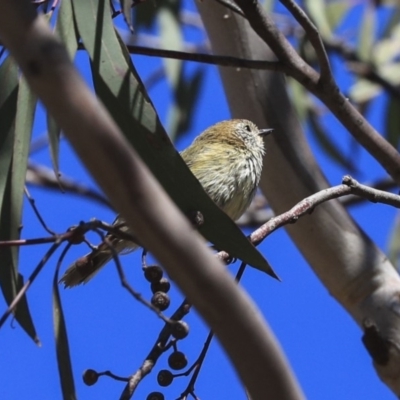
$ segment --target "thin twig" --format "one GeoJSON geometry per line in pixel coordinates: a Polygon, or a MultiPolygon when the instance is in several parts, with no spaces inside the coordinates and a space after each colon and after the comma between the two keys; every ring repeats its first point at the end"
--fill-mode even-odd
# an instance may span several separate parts
{"type": "MultiPolygon", "coordinates": [[[[78,245],[82,241],[86,243],[84,236],[88,231],[100,228],[118,238],[135,242],[138,240],[132,235],[119,229],[122,224],[115,225],[111,225],[101,221],[94,219],[86,223],[82,222],[77,226],[70,228],[65,232],[60,234],[55,234],[49,237],[29,239],[10,240],[0,241],[0,247],[22,246],[27,245],[33,245],[51,243],[59,241],[61,243],[65,241],[70,241],[78,245]]],[[[94,247],[89,244],[89,247],[94,247]]]]}
{"type": "Polygon", "coordinates": [[[210,331],[205,342],[202,350],[199,356],[195,362],[193,364],[192,369],[194,369],[194,372],[187,386],[187,387],[181,395],[179,399],[186,399],[187,395],[191,394],[194,398],[195,397],[194,392],[194,387],[204,361],[211,343],[214,336],[214,332],[210,331]]]}
{"type": "Polygon", "coordinates": [[[3,314],[0,319],[0,329],[4,323],[7,319],[9,315],[13,312],[15,308],[23,297],[33,282],[53,253],[56,251],[60,244],[60,242],[55,242],[46,253],[25,283],[15,297],[7,309],[3,314]]]}
{"type": "Polygon", "coordinates": [[[292,209],[273,218],[268,221],[250,235],[250,239],[253,244],[257,245],[273,232],[277,229],[287,224],[296,222],[301,217],[312,212],[317,206],[327,201],[348,195],[353,194],[366,198],[371,201],[385,204],[400,208],[400,196],[395,194],[372,188],[361,184],[351,177],[347,175],[342,180],[343,184],[332,187],[318,192],[304,199],[295,205],[292,209]]]}
{"type": "Polygon", "coordinates": [[[57,180],[53,170],[42,165],[37,165],[29,161],[26,178],[26,183],[33,185],[37,185],[47,189],[55,190],[59,193],[60,189],[60,183],[67,194],[76,194],[96,201],[112,209],[112,207],[104,195],[91,188],[76,182],[72,179],[67,177],[61,177],[57,180]]]}
{"type": "MultiPolygon", "coordinates": [[[[227,56],[219,56],[202,53],[195,53],[179,51],[159,49],[134,45],[127,45],[126,47],[131,54],[139,54],[154,57],[158,57],[197,62],[214,65],[227,66],[239,68],[244,68],[265,70],[278,71],[285,73],[287,73],[286,66],[278,61],[250,60],[227,56]]],[[[84,49],[83,44],[79,44],[78,49],[84,49]]]]}
{"type": "Polygon", "coordinates": [[[393,206],[393,207],[400,208],[400,197],[399,195],[377,189],[361,184],[350,176],[347,175],[342,178],[342,183],[350,188],[352,193],[361,197],[363,197],[374,203],[381,203],[393,206]]]}
{"type": "Polygon", "coordinates": [[[99,377],[102,376],[107,376],[113,378],[114,380],[126,382],[128,381],[128,378],[119,376],[115,374],[108,370],[107,371],[99,372],[97,373],[99,377]]]}
{"type": "Polygon", "coordinates": [[[148,308],[152,311],[161,319],[167,324],[171,324],[173,322],[169,318],[164,315],[161,311],[150,302],[143,298],[141,294],[135,291],[128,281],[124,272],[117,252],[109,239],[99,230],[95,228],[95,232],[98,233],[102,240],[108,247],[111,253],[112,253],[112,257],[116,266],[119,278],[122,286],[139,302],[148,308]]]}
{"type": "Polygon", "coordinates": [[[34,212],[40,223],[45,230],[52,235],[56,235],[56,233],[48,227],[41,215],[37,207],[36,208],[35,200],[31,197],[29,192],[26,186],[25,185],[24,190],[25,194],[34,212]]]}
{"type": "MultiPolygon", "coordinates": [[[[203,347],[202,351],[197,359],[189,369],[183,373],[175,375],[175,377],[180,376],[187,376],[192,370],[196,370],[195,371],[188,384],[186,388],[181,395],[179,399],[185,399],[188,394],[194,395],[194,387],[207,353],[211,343],[214,336],[213,332],[210,329],[210,331],[203,347]]],[[[244,262],[242,262],[235,277],[235,281],[239,283],[246,269],[247,264],[244,262]]]]}

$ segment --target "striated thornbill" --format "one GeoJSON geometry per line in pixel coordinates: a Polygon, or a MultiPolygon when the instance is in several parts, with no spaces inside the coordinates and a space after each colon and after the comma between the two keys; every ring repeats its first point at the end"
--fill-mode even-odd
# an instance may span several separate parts
{"type": "MultiPolygon", "coordinates": [[[[255,194],[261,176],[263,159],[265,151],[263,137],[272,131],[272,129],[258,129],[254,123],[243,119],[235,119],[220,122],[210,127],[200,134],[187,149],[181,152],[181,156],[213,201],[228,215],[235,221],[243,214],[250,204],[255,194]]],[[[68,268],[60,281],[67,287],[72,287],[82,283],[86,283],[113,257],[107,244],[103,242],[96,249],[79,259],[68,268]]],[[[136,243],[118,238],[108,233],[107,238],[117,252],[132,251],[140,246],[136,243]]],[[[119,224],[124,222],[121,217],[117,217],[113,224],[119,224]]],[[[126,225],[119,229],[132,233],[126,225]]]]}

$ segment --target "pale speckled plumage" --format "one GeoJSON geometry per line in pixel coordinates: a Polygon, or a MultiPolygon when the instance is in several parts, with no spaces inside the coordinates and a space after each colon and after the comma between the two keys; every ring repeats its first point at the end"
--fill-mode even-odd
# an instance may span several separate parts
{"type": "MultiPolygon", "coordinates": [[[[263,134],[267,131],[260,131],[255,124],[247,120],[239,119],[220,122],[212,126],[199,135],[190,146],[180,154],[213,201],[234,220],[238,219],[248,207],[253,198],[260,180],[264,150],[263,134]]],[[[64,283],[65,287],[71,287],[88,281],[112,258],[111,253],[107,245],[102,243],[95,250],[81,258],[69,267],[60,281],[64,283]]],[[[139,247],[136,243],[119,239],[111,235],[107,235],[117,252],[132,251],[139,247]]],[[[118,217],[114,223],[120,223],[123,219],[118,217]]]]}
{"type": "Polygon", "coordinates": [[[209,128],[196,138],[192,145],[181,153],[183,158],[193,173],[200,182],[205,190],[217,205],[221,208],[234,220],[238,219],[248,207],[254,195],[260,179],[262,168],[262,161],[264,153],[264,146],[263,139],[259,134],[259,129],[252,122],[245,120],[231,120],[221,122],[209,128]],[[230,173],[225,173],[228,167],[230,173]]]}

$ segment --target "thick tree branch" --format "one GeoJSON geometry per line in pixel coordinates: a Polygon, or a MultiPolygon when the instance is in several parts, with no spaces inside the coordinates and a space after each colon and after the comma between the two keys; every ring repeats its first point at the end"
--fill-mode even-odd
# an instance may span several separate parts
{"type": "MultiPolygon", "coordinates": [[[[345,309],[363,330],[366,318],[374,322],[382,338],[391,342],[390,361],[384,365],[377,366],[378,374],[398,396],[400,392],[399,352],[400,334],[400,315],[392,310],[399,309],[400,278],[386,257],[354,222],[338,201],[330,201],[316,208],[314,212],[306,218],[299,219],[297,223],[286,225],[287,231],[328,291],[345,309]]],[[[275,213],[281,214],[303,199],[327,187],[327,183],[308,146],[298,120],[285,89],[285,81],[281,74],[267,71],[243,70],[237,71],[230,68],[219,68],[233,118],[249,118],[261,126],[272,126],[278,132],[266,141],[267,151],[264,161],[264,169],[261,181],[261,187],[275,213]]],[[[274,55],[255,32],[248,22],[233,14],[225,18],[226,10],[217,3],[198,3],[197,5],[210,39],[214,53],[252,59],[274,59],[274,55]]],[[[254,3],[249,1],[247,5],[252,8],[254,3]]],[[[316,86],[318,79],[310,83],[316,86]]]]}
{"type": "Polygon", "coordinates": [[[211,327],[235,365],[244,384],[253,398],[263,400],[267,392],[272,398],[291,399],[301,399],[302,395],[272,334],[258,311],[247,295],[238,287],[222,263],[214,257],[199,234],[194,231],[187,220],[172,202],[119,130],[107,111],[90,92],[73,66],[64,47],[53,35],[44,17],[38,16],[28,0],[0,0],[0,36],[20,67],[30,85],[57,122],[86,166],[107,195],[117,210],[140,235],[139,240],[161,261],[171,278],[175,281],[211,327]]]}

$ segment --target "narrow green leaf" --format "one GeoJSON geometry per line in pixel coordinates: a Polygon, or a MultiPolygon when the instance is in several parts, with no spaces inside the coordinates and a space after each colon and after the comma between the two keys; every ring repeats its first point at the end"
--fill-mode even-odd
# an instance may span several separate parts
{"type": "MultiPolygon", "coordinates": [[[[72,5],[71,0],[63,0],[60,7],[57,17],[55,32],[60,38],[66,46],[69,55],[71,59],[74,59],[78,46],[78,39],[73,17],[72,5]]],[[[47,128],[49,137],[50,153],[54,171],[61,188],[61,184],[59,180],[59,153],[60,129],[52,117],[47,113],[47,128]]]]}
{"type": "Polygon", "coordinates": [[[330,1],[326,2],[325,6],[325,10],[327,20],[329,24],[331,31],[334,31],[339,23],[342,21],[344,16],[347,12],[351,6],[351,3],[347,0],[340,0],[336,1],[330,1]]]}
{"type": "Polygon", "coordinates": [[[167,120],[168,120],[169,134],[171,138],[176,138],[190,129],[190,125],[193,120],[193,115],[196,109],[197,98],[198,99],[204,76],[204,68],[199,68],[191,78],[185,78],[182,74],[175,92],[175,104],[170,108],[167,120]]]}
{"type": "MultiPolygon", "coordinates": [[[[24,189],[30,144],[36,106],[37,102],[37,98],[30,89],[25,79],[21,76],[19,87],[15,128],[15,137],[13,153],[11,179],[11,199],[12,209],[10,210],[11,218],[10,239],[19,239],[20,226],[22,221],[22,212],[24,189]]],[[[18,259],[14,258],[15,265],[18,265],[18,259]]],[[[17,250],[18,246],[13,248],[17,250]]]]}
{"type": "Polygon", "coordinates": [[[46,117],[47,127],[47,132],[49,140],[50,154],[53,168],[55,176],[57,180],[59,187],[62,188],[62,185],[60,181],[59,164],[59,146],[61,130],[55,121],[48,112],[46,117]]]}
{"type": "Polygon", "coordinates": [[[11,165],[14,137],[14,126],[17,107],[18,87],[18,70],[16,65],[11,57],[7,57],[0,66],[0,172],[0,210],[1,210],[8,179],[8,172],[11,165]]]}
{"type": "MultiPolygon", "coordinates": [[[[178,103],[178,96],[184,94],[181,92],[185,91],[185,85],[186,81],[183,75],[183,61],[165,58],[162,61],[164,65],[167,80],[174,94],[175,101],[170,104],[167,114],[167,120],[166,124],[168,128],[168,132],[171,139],[175,139],[180,124],[184,115],[184,111],[178,103]]],[[[157,17],[160,28],[160,37],[161,47],[179,51],[183,49],[183,38],[176,8],[170,7],[163,5],[157,14],[157,17]]]]}
{"type": "MultiPolygon", "coordinates": [[[[9,208],[3,207],[4,214],[9,214],[9,224],[7,223],[9,231],[9,239],[19,239],[21,230],[24,189],[28,159],[31,135],[32,131],[37,99],[29,87],[25,79],[21,77],[19,85],[15,126],[15,135],[10,180],[10,199],[9,208]]],[[[29,309],[26,295],[25,295],[18,305],[15,314],[16,319],[32,339],[37,343],[39,342],[29,309]]],[[[19,247],[10,247],[13,269],[17,272],[19,263],[19,247]]],[[[18,291],[23,285],[23,277],[18,274],[18,291]]]]}
{"type": "Polygon", "coordinates": [[[364,61],[370,61],[373,55],[372,51],[375,40],[376,24],[376,12],[375,8],[371,3],[367,3],[364,9],[364,13],[359,33],[358,44],[357,49],[357,53],[360,59],[364,61]]]}
{"type": "Polygon", "coordinates": [[[68,338],[64,315],[59,290],[59,279],[58,275],[60,266],[63,259],[70,246],[68,244],[61,256],[53,278],[53,291],[52,295],[53,303],[53,318],[54,330],[56,345],[57,362],[63,397],[64,400],[74,400],[77,398],[76,394],[71,361],[68,338]]]}
{"type": "MultiPolygon", "coordinates": [[[[183,38],[179,21],[176,14],[176,10],[169,7],[162,7],[157,14],[160,27],[160,37],[161,47],[178,51],[183,49],[183,38]]],[[[177,87],[180,78],[182,74],[182,61],[165,58],[163,61],[166,71],[166,75],[169,82],[173,89],[177,87]]]]}
{"type": "Polygon", "coordinates": [[[332,36],[332,32],[331,27],[326,14],[326,5],[324,0],[305,0],[304,4],[309,15],[317,27],[322,37],[326,37],[330,38],[332,36]]]}
{"type": "MultiPolygon", "coordinates": [[[[11,182],[13,174],[11,166],[14,149],[15,129],[15,123],[17,111],[17,105],[19,90],[18,69],[12,58],[7,57],[0,66],[0,175],[0,240],[9,240],[12,234],[15,234],[15,221],[13,229],[11,227],[15,218],[11,215],[12,205],[12,195],[11,182]]],[[[23,283],[23,277],[17,273],[16,252],[11,248],[0,248],[0,283],[1,289],[7,304],[10,304],[19,290],[23,283]]],[[[15,314],[17,320],[32,338],[38,342],[29,313],[25,297],[20,303],[15,314]]],[[[16,175],[20,174],[22,170],[14,171],[16,175]]]]}
{"type": "Polygon", "coordinates": [[[400,8],[398,4],[396,4],[396,6],[391,8],[393,9],[392,10],[390,14],[388,23],[385,26],[383,30],[382,37],[383,38],[387,38],[392,35],[394,30],[398,29],[398,26],[400,22],[400,8]]]}
{"type": "Polygon", "coordinates": [[[307,117],[310,106],[310,101],[308,93],[305,89],[304,86],[292,78],[288,78],[288,82],[290,90],[292,100],[296,110],[298,116],[301,122],[304,122],[307,117]]]}
{"type": "Polygon", "coordinates": [[[58,13],[57,20],[55,27],[55,32],[60,38],[63,42],[67,49],[69,55],[72,60],[74,59],[78,46],[78,36],[75,27],[73,16],[72,1],[70,0],[62,0],[60,8],[58,13]]]}
{"type": "Polygon", "coordinates": [[[156,3],[151,1],[145,1],[141,2],[140,6],[135,8],[133,16],[133,24],[136,30],[142,27],[147,29],[151,28],[154,24],[156,20],[158,9],[161,3],[159,2],[156,3]]]}
{"type": "Polygon", "coordinates": [[[132,24],[132,9],[131,7],[133,2],[131,1],[133,0],[120,0],[121,6],[123,13],[124,19],[129,29],[130,29],[131,33],[134,33],[134,30],[132,24]]]}
{"type": "Polygon", "coordinates": [[[356,173],[357,169],[350,159],[344,157],[343,153],[329,137],[329,136],[320,122],[318,117],[316,113],[311,109],[309,109],[308,114],[308,121],[311,127],[311,131],[316,139],[329,157],[347,170],[351,173],[356,173]]]}
{"type": "MultiPolygon", "coordinates": [[[[40,338],[38,337],[30,311],[28,303],[26,293],[19,302],[15,312],[15,318],[31,339],[40,347],[41,343],[40,338]]],[[[19,272],[18,274],[17,293],[23,288],[24,284],[24,278],[19,272]]]]}
{"type": "Polygon", "coordinates": [[[267,13],[272,13],[274,9],[275,1],[276,0],[266,0],[262,3],[264,8],[267,13]]]}
{"type": "Polygon", "coordinates": [[[382,92],[382,87],[375,83],[369,81],[365,79],[359,78],[350,88],[348,95],[351,100],[356,103],[361,104],[372,100],[382,92]]]}
{"type": "Polygon", "coordinates": [[[73,0],[74,14],[79,33],[90,56],[96,92],[108,109],[130,142],[136,149],[167,192],[184,214],[188,215],[194,211],[199,211],[203,214],[205,222],[198,230],[219,249],[224,249],[230,254],[265,272],[272,272],[269,264],[243,234],[233,221],[214,204],[201,187],[173,146],[162,126],[132,63],[127,63],[125,58],[126,50],[122,49],[113,26],[108,3],[104,0],[73,0]]]}

